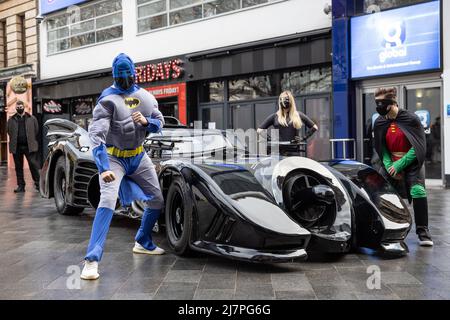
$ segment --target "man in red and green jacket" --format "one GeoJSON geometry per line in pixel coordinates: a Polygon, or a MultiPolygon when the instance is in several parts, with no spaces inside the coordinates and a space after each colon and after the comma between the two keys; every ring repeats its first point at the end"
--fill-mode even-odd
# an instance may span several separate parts
{"type": "Polygon", "coordinates": [[[412,112],[399,108],[397,101],[397,93],[395,88],[389,88],[385,89],[378,89],[375,94],[377,109],[380,116],[375,122],[374,127],[374,135],[375,149],[382,161],[384,167],[390,178],[398,180],[405,183],[409,201],[413,203],[416,227],[416,232],[419,238],[419,242],[421,246],[433,246],[433,242],[428,227],[428,209],[427,194],[425,186],[425,171],[424,166],[426,150],[426,141],[424,129],[418,116],[412,112]]]}

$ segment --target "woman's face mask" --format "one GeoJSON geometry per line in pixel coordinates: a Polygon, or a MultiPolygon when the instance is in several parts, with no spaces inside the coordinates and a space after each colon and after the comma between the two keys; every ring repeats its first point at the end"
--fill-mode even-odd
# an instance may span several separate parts
{"type": "Polygon", "coordinates": [[[285,110],[289,110],[291,107],[291,105],[289,97],[286,97],[282,99],[282,108],[285,110]]]}

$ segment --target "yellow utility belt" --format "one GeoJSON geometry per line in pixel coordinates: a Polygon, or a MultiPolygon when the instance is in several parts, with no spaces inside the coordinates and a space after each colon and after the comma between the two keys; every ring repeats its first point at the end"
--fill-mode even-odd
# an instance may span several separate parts
{"type": "Polygon", "coordinates": [[[134,157],[142,153],[144,150],[143,146],[141,146],[133,150],[121,150],[115,147],[108,147],[107,149],[107,153],[110,155],[120,158],[129,158],[134,157]]]}

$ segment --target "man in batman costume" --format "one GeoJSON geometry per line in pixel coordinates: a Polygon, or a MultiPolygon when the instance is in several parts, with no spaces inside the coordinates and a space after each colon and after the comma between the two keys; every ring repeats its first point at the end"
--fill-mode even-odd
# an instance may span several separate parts
{"type": "MultiPolygon", "coordinates": [[[[386,89],[378,89],[375,94],[377,107],[377,111],[380,115],[374,125],[374,137],[375,149],[377,153],[382,161],[385,172],[394,185],[404,184],[409,201],[413,203],[416,227],[416,232],[421,246],[433,246],[433,242],[428,227],[428,212],[427,193],[425,187],[425,171],[424,166],[426,151],[426,139],[424,129],[418,116],[408,110],[400,109],[397,103],[397,93],[395,88],[390,88],[386,89]]],[[[398,193],[402,193],[400,189],[398,193]]]]}
{"type": "Polygon", "coordinates": [[[87,280],[95,280],[99,278],[98,263],[102,259],[104,245],[118,197],[123,205],[128,205],[135,200],[145,201],[146,206],[140,227],[135,238],[134,254],[162,255],[164,251],[153,243],[151,234],[153,227],[161,212],[164,202],[154,165],[143,149],[143,144],[148,133],[158,133],[164,125],[164,118],[158,108],[158,104],[153,95],[135,84],[135,67],[133,62],[126,54],[118,54],[113,63],[113,72],[114,84],[102,93],[93,112],[93,121],[89,128],[89,136],[93,145],[93,155],[99,171],[99,177],[101,197],[95,217],[81,278],[87,280]]]}

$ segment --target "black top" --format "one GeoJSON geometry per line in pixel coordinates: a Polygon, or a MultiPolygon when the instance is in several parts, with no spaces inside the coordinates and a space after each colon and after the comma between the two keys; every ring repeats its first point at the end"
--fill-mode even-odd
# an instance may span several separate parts
{"type": "Polygon", "coordinates": [[[426,148],[426,138],[424,129],[418,116],[414,113],[404,109],[400,109],[396,119],[394,121],[381,116],[375,121],[374,127],[375,149],[381,160],[383,156],[382,151],[384,146],[386,146],[386,133],[392,122],[396,123],[404,133],[407,138],[415,150],[418,162],[420,167],[422,166],[425,160],[426,148]]]}
{"type": "Polygon", "coordinates": [[[27,137],[26,133],[25,116],[17,116],[18,126],[18,137],[17,144],[20,145],[28,145],[27,137]]]}
{"type": "MultiPolygon", "coordinates": [[[[269,116],[259,127],[261,129],[267,129],[272,126],[279,131],[279,137],[280,141],[291,141],[295,139],[295,136],[300,136],[300,129],[296,129],[292,123],[288,123],[291,121],[287,117],[288,126],[286,127],[282,126],[279,122],[277,113],[276,113],[269,116]]],[[[300,117],[302,121],[309,129],[315,126],[315,123],[307,116],[303,112],[299,112],[300,117]]]]}

